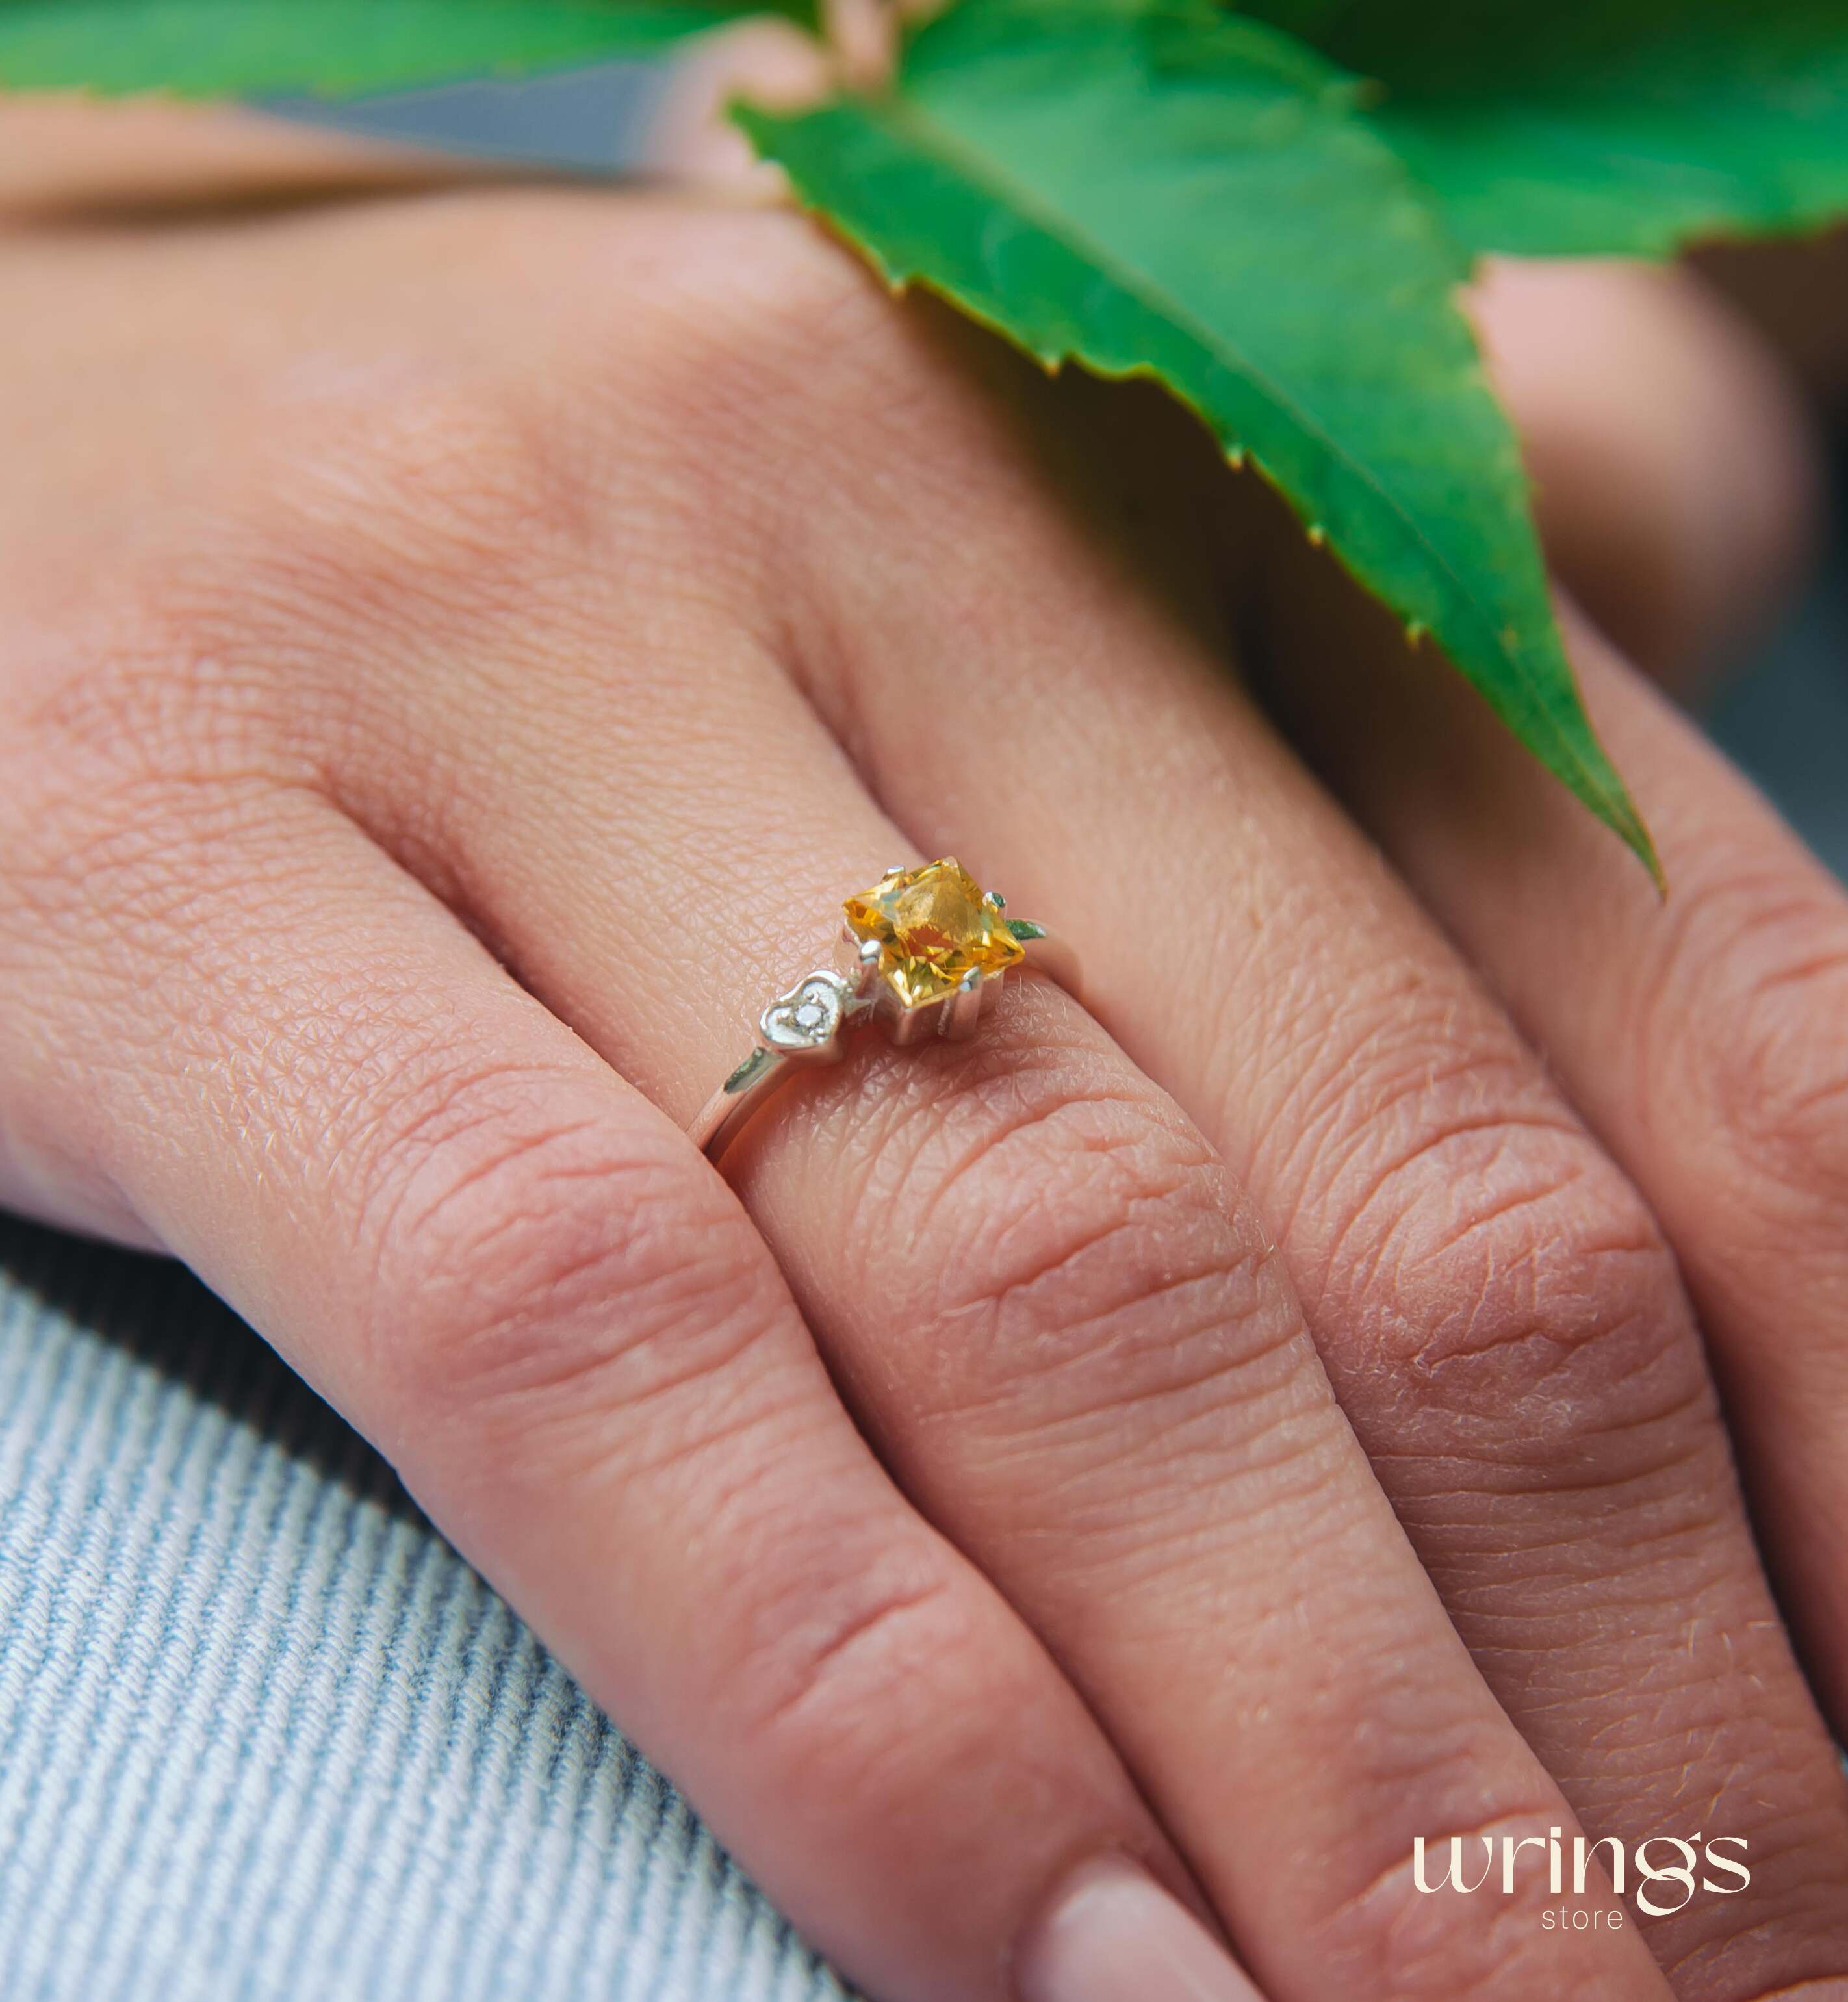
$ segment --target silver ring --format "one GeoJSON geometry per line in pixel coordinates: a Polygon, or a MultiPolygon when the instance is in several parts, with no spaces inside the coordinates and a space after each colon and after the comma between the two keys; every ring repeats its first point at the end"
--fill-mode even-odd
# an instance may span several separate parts
{"type": "Polygon", "coordinates": [[[919,867],[892,868],[870,889],[846,898],[834,966],[812,971],[768,1004],[759,1017],[756,1045],[716,1092],[689,1129],[693,1141],[714,1160],[776,1088],[804,1067],[839,1062],[845,1054],[844,1031],[858,1022],[879,1024],[899,1045],[935,1034],[954,1041],[971,1038],[998,997],[1009,971],[1029,969],[1044,973],[1076,995],[1076,961],[1037,923],[1007,917],[1003,898],[982,890],[954,857],[919,867]]]}

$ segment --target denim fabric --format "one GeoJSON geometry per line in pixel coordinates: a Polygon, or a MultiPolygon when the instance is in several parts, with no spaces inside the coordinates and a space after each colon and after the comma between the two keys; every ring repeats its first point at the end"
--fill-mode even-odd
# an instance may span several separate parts
{"type": "Polygon", "coordinates": [[[0,1995],[7,2002],[836,2002],[846,1993],[713,1843],[670,1785],[647,1765],[419,1514],[385,1465],[229,1313],[176,1268],[110,1253],[0,1219],[0,1995]]]}

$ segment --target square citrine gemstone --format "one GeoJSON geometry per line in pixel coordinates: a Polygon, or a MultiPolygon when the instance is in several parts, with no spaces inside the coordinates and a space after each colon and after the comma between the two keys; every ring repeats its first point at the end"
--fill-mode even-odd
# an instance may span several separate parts
{"type": "Polygon", "coordinates": [[[950,994],[971,969],[996,973],[1022,961],[1024,947],[1008,926],[998,905],[986,900],[982,889],[955,860],[946,858],[912,870],[890,874],[872,889],[848,898],[844,905],[848,927],[860,940],[877,941],[881,947],[879,974],[906,1008],[925,1006],[950,994]]]}

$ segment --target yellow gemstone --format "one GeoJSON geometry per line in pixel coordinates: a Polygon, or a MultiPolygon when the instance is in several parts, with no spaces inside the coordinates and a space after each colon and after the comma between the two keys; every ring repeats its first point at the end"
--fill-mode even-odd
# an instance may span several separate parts
{"type": "Polygon", "coordinates": [[[844,906],[849,929],[859,939],[877,940],[881,947],[879,973],[904,1006],[924,1006],[951,993],[971,969],[997,973],[1022,961],[1024,950],[995,906],[955,859],[943,859],[915,869],[890,874],[873,888],[847,899],[844,906]]]}

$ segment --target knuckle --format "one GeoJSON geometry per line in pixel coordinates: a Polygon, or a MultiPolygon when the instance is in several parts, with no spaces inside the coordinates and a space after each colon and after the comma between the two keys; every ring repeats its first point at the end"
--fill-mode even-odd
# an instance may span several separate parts
{"type": "MultiPolygon", "coordinates": [[[[233,417],[240,433],[200,501],[213,532],[191,534],[141,583],[138,615],[169,685],[177,667],[195,690],[223,689],[227,711],[260,717],[276,742],[338,760],[357,728],[403,726],[385,676],[356,675],[352,667],[414,633],[417,660],[465,659],[500,692],[513,678],[608,676],[613,598],[638,584],[678,616],[763,623],[766,591],[786,597],[786,544],[806,504],[791,506],[791,483],[873,462],[866,427],[898,406],[919,374],[887,302],[852,260],[789,216],[634,207],[615,228],[598,208],[554,203],[535,231],[529,200],[505,197],[469,210],[466,239],[474,259],[516,295],[556,288],[567,271],[581,309],[556,327],[549,370],[535,375],[494,328],[464,340],[413,322],[348,330],[316,371],[246,391],[233,417]],[[534,647],[535,620],[564,644],[534,647]]],[[[640,672],[619,644],[616,671],[640,672]]]]}
{"type": "MultiPolygon", "coordinates": [[[[1037,520],[1045,506],[1040,482],[1023,478],[1017,398],[1026,371],[940,316],[898,304],[856,258],[789,213],[710,214],[689,229],[684,218],[657,217],[629,234],[622,256],[626,361],[642,384],[656,498],[664,485],[691,521],[729,523],[735,543],[776,560],[769,574],[782,602],[793,577],[824,593],[826,552],[836,549],[844,523],[857,535],[870,514],[928,532],[947,507],[953,518],[978,504],[1000,524],[1012,511],[1037,520]],[[981,366],[1008,368],[1009,399],[982,396],[981,366]],[[672,233],[669,248],[653,240],[653,230],[672,233]]],[[[944,566],[953,571],[958,539],[941,536],[944,566]]]]}
{"type": "Polygon", "coordinates": [[[919,371],[890,302],[853,257],[787,212],[710,211],[689,229],[684,218],[658,216],[627,237],[619,293],[633,330],[633,358],[650,388],[650,400],[671,411],[674,429],[727,442],[727,456],[797,420],[807,431],[821,410],[873,417],[902,405],[919,371]],[[633,313],[638,292],[648,303],[639,319],[633,313]]]}
{"type": "MultiPolygon", "coordinates": [[[[127,1018],[141,1019],[150,988],[171,982],[195,989],[204,957],[198,936],[199,911],[224,882],[225,853],[274,816],[274,793],[268,783],[213,783],[175,771],[99,773],[77,762],[42,761],[51,768],[24,775],[0,811],[0,837],[9,857],[0,884],[0,919],[16,927],[30,954],[68,979],[71,967],[82,965],[94,1001],[104,989],[141,999],[127,1018]]],[[[274,884],[246,856],[246,891],[274,890],[274,884]]],[[[183,1020],[198,1014],[197,995],[173,996],[183,1020]]]]}
{"type": "Polygon", "coordinates": [[[854,1221],[857,1254],[870,1285],[881,1246],[900,1230],[922,1249],[899,1276],[926,1403],[940,1415],[980,1411],[993,1425],[1035,1428],[1142,1404],[1149,1421],[1235,1397],[1256,1400],[1305,1361],[1293,1302],[1269,1245],[1208,1149],[1176,1109],[1099,1052],[1062,1046],[1058,1037],[1002,1052],[996,1037],[903,1126],[883,1125],[879,1142],[884,1167],[854,1221]]]}
{"type": "Polygon", "coordinates": [[[229,464],[190,496],[183,527],[114,577],[91,613],[62,627],[22,720],[57,770],[85,786],[147,779],[213,780],[263,775],[284,783],[321,784],[328,757],[353,731],[368,678],[354,671],[406,630],[455,642],[495,614],[538,599],[556,554],[567,506],[550,497],[538,432],[486,393],[445,390],[427,382],[399,396],[373,396],[344,383],[313,414],[248,410],[248,427],[261,441],[221,455],[229,464]]]}
{"type": "Polygon", "coordinates": [[[791,1577],[783,1565],[766,1568],[779,1589],[754,1608],[744,1631],[725,1650],[730,1688],[746,1693],[745,1724],[757,1756],[806,1796],[911,1805],[927,1795],[979,1799],[991,1794],[997,1759],[1010,1764],[1023,1756],[1019,1722],[1044,1708],[1044,1662],[1020,1630],[995,1617],[992,1601],[968,1589],[946,1549],[921,1537],[889,1538],[875,1550],[849,1532],[836,1537],[819,1575],[791,1577]]]}
{"type": "Polygon", "coordinates": [[[596,507],[582,466],[537,390],[492,363],[431,354],[407,381],[394,369],[350,376],[279,415],[265,411],[265,441],[246,470],[234,527],[211,560],[194,564],[180,616],[189,634],[221,640],[216,652],[233,658],[258,644],[284,658],[299,658],[304,627],[313,638],[347,644],[381,621],[442,640],[530,609],[591,559],[596,507]]]}
{"type": "Polygon", "coordinates": [[[635,1406],[726,1369],[762,1332],[775,1312],[748,1228],[722,1195],[689,1170],[671,1131],[614,1120],[598,1094],[562,1093],[551,1076],[493,1069],[444,1072],[366,1146],[364,1190],[355,1211],[361,1268],[376,1274],[364,1351],[402,1407],[422,1415],[457,1413],[476,1429],[511,1418],[518,1431],[561,1419],[590,1428],[613,1409],[635,1406]]]}
{"type": "Polygon", "coordinates": [[[760,1705],[756,1721],[765,1732],[807,1735],[816,1725],[848,1742],[863,1735],[883,1735],[914,1703],[905,1693],[937,1680],[944,1666],[970,1658],[969,1610],[944,1557],[919,1540],[892,1543],[859,1568],[800,1592],[782,1590],[743,1641],[738,1657],[748,1665],[743,1679],[760,1705]]]}
{"type": "Polygon", "coordinates": [[[19,754],[11,762],[33,816],[68,808],[83,821],[118,799],[137,818],[154,793],[174,794],[267,777],[286,783],[299,775],[287,761],[269,755],[288,706],[281,679],[248,648],[228,644],[228,628],[216,608],[235,598],[228,584],[207,594],[194,588],[200,559],[191,546],[143,566],[128,563],[103,581],[82,612],[62,609],[46,621],[38,655],[9,686],[9,732],[19,754]]]}
{"type": "MultiPolygon", "coordinates": [[[[1675,990],[1719,996],[1724,1005],[1725,1033],[1704,1040],[1705,1093],[1717,1131],[1728,1137],[1746,1170],[1737,1185],[1757,1221],[1786,1223],[1839,1245],[1848,1195],[1848,911],[1832,886],[1794,885],[1787,880],[1726,884],[1707,895],[1684,922],[1698,933],[1716,928],[1723,941],[1693,986],[1685,971],[1672,982],[1675,990]]],[[[1686,1077],[1664,1079],[1660,1089],[1679,1096],[1686,1091],[1686,1077]]],[[[1672,1047],[1686,1048],[1686,1034],[1672,1038],[1672,1047]]]]}
{"type": "Polygon", "coordinates": [[[1363,1103],[1348,1100],[1338,1143],[1327,1145],[1317,1167],[1324,1204],[1337,1221],[1310,1290],[1322,1324],[1337,1330],[1337,1375],[1365,1358],[1389,1357],[1397,1436],[1458,1441],[1458,1423],[1483,1428],[1498,1463],[1541,1470],[1550,1484],[1577,1477],[1596,1484],[1688,1450],[1688,1419],[1703,1410],[1703,1378],[1674,1259],[1639,1195],[1585,1132],[1569,1118],[1512,1048],[1457,1053],[1453,1024],[1434,1034],[1402,1030],[1396,1045],[1372,1053],[1363,1103]],[[1600,1415],[1597,1428],[1582,1425],[1588,1408],[1600,1415]]]}

